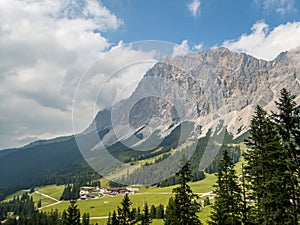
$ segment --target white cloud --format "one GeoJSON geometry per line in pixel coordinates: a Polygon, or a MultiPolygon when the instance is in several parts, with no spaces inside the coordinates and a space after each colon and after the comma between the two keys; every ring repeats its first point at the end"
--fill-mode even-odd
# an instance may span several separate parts
{"type": "Polygon", "coordinates": [[[197,51],[201,51],[203,47],[203,43],[200,43],[195,45],[194,44],[193,49],[197,51]]]}
{"type": "MultiPolygon", "coordinates": [[[[111,45],[106,38],[102,36],[103,31],[118,28],[123,22],[96,0],[46,0],[42,1],[36,0],[12,0],[8,1],[0,0],[0,112],[0,128],[0,148],[17,146],[25,144],[29,140],[41,138],[45,138],[72,133],[72,105],[75,88],[85,68],[100,55],[105,53],[111,45]]],[[[103,81],[106,77],[107,68],[116,69],[119,65],[106,58],[102,73],[102,80],[94,78],[97,82],[90,81],[90,85],[86,87],[87,96],[90,89],[97,88],[95,83],[103,81]]],[[[127,48],[121,48],[118,57],[122,57],[123,62],[141,58],[142,52],[134,54],[134,51],[127,48]]],[[[89,103],[90,99],[86,99],[81,104],[85,101],[89,103]]],[[[81,113],[87,113],[84,108],[81,113]]],[[[124,83],[130,81],[125,79],[124,83]]]]}
{"type": "Polygon", "coordinates": [[[139,81],[145,73],[148,70],[153,66],[156,61],[154,58],[155,52],[151,51],[136,50],[130,46],[126,46],[121,42],[116,46],[115,46],[108,52],[102,53],[99,57],[86,72],[82,80],[81,81],[75,97],[75,103],[73,109],[73,118],[75,133],[79,132],[86,128],[99,110],[110,106],[119,101],[128,97],[135,89],[139,81]]]}
{"type": "Polygon", "coordinates": [[[280,14],[284,15],[284,14],[297,11],[294,7],[294,5],[295,1],[293,0],[255,0],[255,3],[262,6],[264,10],[269,11],[274,11],[280,14]]]}
{"type": "Polygon", "coordinates": [[[183,40],[181,44],[177,45],[174,46],[173,49],[172,57],[181,56],[188,54],[190,52],[189,49],[188,41],[187,40],[183,40]]]}
{"type": "Polygon", "coordinates": [[[200,0],[193,0],[187,5],[188,9],[192,15],[192,16],[196,17],[200,9],[201,5],[201,4],[200,0]]]}
{"type": "Polygon", "coordinates": [[[268,25],[264,21],[260,21],[253,25],[251,34],[243,34],[239,39],[235,40],[229,40],[224,42],[223,46],[227,47],[233,51],[246,52],[258,58],[269,60],[274,59],[279,53],[283,51],[290,50],[300,45],[300,22],[290,22],[286,24],[282,24],[276,27],[272,30],[270,30],[268,25]]]}

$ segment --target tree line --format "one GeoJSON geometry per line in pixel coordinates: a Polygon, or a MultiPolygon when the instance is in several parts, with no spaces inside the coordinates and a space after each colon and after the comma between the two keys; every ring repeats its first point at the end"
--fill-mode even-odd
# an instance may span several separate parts
{"type": "Polygon", "coordinates": [[[88,182],[86,182],[86,179],[77,179],[74,183],[68,184],[66,185],[60,198],[60,200],[74,200],[79,199],[80,195],[79,193],[80,191],[80,187],[83,186],[88,185],[86,186],[99,187],[100,189],[101,185],[100,180],[91,180],[88,182]]]}
{"type": "Polygon", "coordinates": [[[70,205],[67,210],[65,210],[61,213],[57,210],[49,212],[43,212],[38,210],[35,206],[32,197],[29,196],[28,193],[24,193],[21,197],[14,198],[7,202],[2,202],[0,205],[0,222],[5,225],[92,225],[90,222],[90,218],[88,213],[84,213],[81,219],[80,214],[80,210],[77,208],[76,201],[70,201],[70,205]]]}
{"type": "MultiPolygon", "coordinates": [[[[205,178],[205,172],[211,174],[217,172],[219,166],[219,162],[222,156],[222,153],[226,148],[229,152],[234,162],[238,162],[241,154],[240,146],[235,143],[232,135],[228,133],[226,129],[223,130],[225,131],[220,133],[209,130],[205,136],[194,140],[192,144],[183,147],[182,151],[193,152],[192,158],[190,156],[190,161],[192,172],[192,181],[198,181],[205,178]],[[205,152],[216,152],[216,155],[212,154],[214,159],[207,159],[209,154],[205,154],[205,152]],[[208,164],[202,162],[210,162],[208,164]]],[[[161,160],[168,160],[168,153],[163,153],[163,155],[155,160],[155,163],[146,163],[132,172],[124,175],[117,179],[116,183],[136,184],[141,183],[148,183],[152,181],[153,177],[159,177],[163,178],[166,172],[177,166],[178,162],[182,156],[180,152],[175,152],[172,156],[172,161],[161,169],[159,166],[155,167],[161,160]],[[154,167],[149,167],[151,165],[154,167]]],[[[178,177],[174,175],[153,185],[160,187],[172,186],[178,183],[178,177]]],[[[174,141],[178,135],[178,131],[174,131],[173,135],[166,138],[174,141]]],[[[171,149],[165,147],[163,150],[170,149],[167,151],[171,151],[171,149]]],[[[168,140],[164,144],[170,143],[168,140]]],[[[161,151],[156,151],[159,152],[161,155],[161,151]]]]}
{"type": "Polygon", "coordinates": [[[250,137],[247,141],[247,150],[245,153],[245,164],[243,167],[242,174],[238,179],[231,160],[226,151],[224,153],[217,176],[217,180],[215,192],[216,197],[215,202],[212,207],[213,211],[210,218],[209,225],[215,225],[240,224],[251,225],[295,225],[299,224],[300,216],[300,210],[299,203],[300,189],[299,185],[300,177],[300,107],[296,104],[294,95],[283,89],[279,100],[276,104],[277,108],[277,112],[267,113],[262,107],[257,106],[256,110],[251,122],[250,137]]]}

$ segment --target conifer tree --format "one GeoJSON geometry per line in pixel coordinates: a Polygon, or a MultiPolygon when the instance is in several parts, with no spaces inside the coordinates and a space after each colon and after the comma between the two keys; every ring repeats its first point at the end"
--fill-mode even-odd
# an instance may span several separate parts
{"type": "Polygon", "coordinates": [[[37,204],[37,206],[39,209],[42,205],[42,202],[40,198],[37,204]]]}
{"type": "Polygon", "coordinates": [[[124,225],[128,224],[132,224],[131,217],[131,212],[130,208],[131,206],[131,202],[129,198],[128,194],[126,194],[123,199],[121,203],[121,206],[123,207],[118,207],[118,218],[119,224],[124,225]]]}
{"type": "Polygon", "coordinates": [[[112,220],[110,211],[109,214],[108,219],[106,225],[112,225],[112,221],[110,220],[112,220]]]}
{"type": "Polygon", "coordinates": [[[166,208],[166,211],[164,219],[165,223],[163,224],[168,225],[176,224],[178,220],[177,218],[176,211],[175,202],[173,197],[172,196],[169,200],[168,204],[166,208]]]}
{"type": "Polygon", "coordinates": [[[84,213],[82,219],[82,225],[89,225],[90,218],[89,213],[84,213]]]}
{"type": "Polygon", "coordinates": [[[170,225],[198,225],[202,224],[198,217],[196,213],[200,211],[200,204],[196,201],[198,197],[197,195],[193,193],[188,183],[191,179],[191,174],[190,163],[183,159],[182,162],[183,167],[181,169],[176,175],[178,176],[179,180],[179,186],[173,189],[173,191],[175,194],[173,210],[171,207],[167,210],[171,210],[174,212],[166,212],[165,224],[170,225]],[[169,215],[174,215],[174,218],[173,218],[169,215]]]}
{"type": "Polygon", "coordinates": [[[156,208],[153,204],[150,209],[150,216],[152,219],[156,218],[156,208]]]}
{"type": "Polygon", "coordinates": [[[288,188],[290,196],[292,203],[290,213],[293,219],[293,225],[298,224],[299,216],[299,210],[300,187],[299,189],[300,181],[300,107],[296,105],[295,98],[296,96],[292,94],[285,89],[281,89],[281,96],[279,100],[276,104],[278,109],[278,113],[273,113],[273,118],[278,128],[283,148],[282,154],[286,155],[285,156],[285,163],[287,167],[287,174],[289,174],[288,181],[288,188]]]}
{"type": "Polygon", "coordinates": [[[141,219],[141,210],[139,206],[138,205],[136,216],[135,214],[135,219],[136,221],[140,221],[141,219]]]}
{"type": "Polygon", "coordinates": [[[149,209],[147,204],[146,202],[144,206],[142,218],[141,225],[150,225],[152,221],[149,213],[149,209]]]}
{"type": "Polygon", "coordinates": [[[209,221],[209,225],[238,225],[242,224],[241,221],[241,211],[242,203],[241,190],[237,182],[237,177],[227,150],[225,150],[223,154],[223,158],[220,162],[220,166],[219,170],[217,174],[217,182],[214,187],[216,188],[214,192],[216,195],[215,202],[212,207],[213,210],[210,216],[211,221],[209,221]]]}
{"type": "Polygon", "coordinates": [[[161,203],[160,205],[156,207],[156,218],[159,219],[163,219],[164,217],[164,207],[161,203]]]}
{"type": "Polygon", "coordinates": [[[80,225],[80,211],[77,207],[76,201],[70,201],[70,205],[67,210],[66,214],[65,225],[80,225]]]}
{"type": "Polygon", "coordinates": [[[61,217],[62,223],[64,225],[66,224],[67,218],[67,214],[66,210],[63,210],[61,217]]]}
{"type": "Polygon", "coordinates": [[[117,215],[115,210],[114,210],[111,221],[111,225],[119,225],[119,223],[117,215]]]}
{"type": "Polygon", "coordinates": [[[291,224],[291,222],[288,210],[291,206],[289,194],[287,190],[288,177],[285,152],[281,144],[278,130],[265,111],[259,106],[257,106],[255,114],[251,122],[250,137],[247,143],[248,147],[248,151],[245,156],[248,164],[246,168],[246,172],[248,180],[251,198],[254,202],[254,206],[251,211],[251,220],[257,224],[276,225],[291,224]]]}

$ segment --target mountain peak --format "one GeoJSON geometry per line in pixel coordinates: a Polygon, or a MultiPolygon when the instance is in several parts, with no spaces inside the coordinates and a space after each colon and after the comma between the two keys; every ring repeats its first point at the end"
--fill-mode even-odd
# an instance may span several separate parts
{"type": "MultiPolygon", "coordinates": [[[[297,95],[300,93],[300,89],[299,84],[295,78],[295,67],[291,66],[290,60],[286,52],[281,53],[276,59],[277,63],[270,61],[261,60],[247,54],[233,52],[224,47],[218,48],[168,59],[164,64],[160,62],[156,64],[147,72],[136,89],[130,97],[113,107],[118,109],[117,118],[114,119],[121,123],[125,123],[124,119],[127,115],[123,115],[122,110],[126,109],[130,106],[134,108],[128,109],[134,111],[129,119],[134,132],[141,127],[145,128],[140,130],[141,136],[146,137],[151,134],[145,132],[146,128],[155,117],[159,117],[161,125],[157,125],[157,132],[161,134],[168,133],[168,129],[181,121],[186,120],[192,121],[196,124],[202,126],[213,126],[223,120],[225,125],[233,135],[237,135],[247,130],[250,123],[251,114],[255,106],[259,104],[269,109],[273,108],[270,104],[274,99],[278,98],[278,94],[283,87],[287,88],[297,95]],[[156,98],[149,98],[155,94],[159,97],[156,98]],[[158,81],[151,83],[148,79],[158,81]],[[180,110],[178,107],[178,102],[180,102],[180,110]],[[173,113],[177,110],[179,114],[173,113]],[[288,63],[283,63],[285,59],[288,63]],[[179,119],[175,117],[181,115],[179,119]],[[161,78],[165,80],[158,80],[161,78]]],[[[95,123],[100,125],[103,123],[97,122],[95,123]]],[[[155,130],[152,126],[151,132],[155,130]]]]}

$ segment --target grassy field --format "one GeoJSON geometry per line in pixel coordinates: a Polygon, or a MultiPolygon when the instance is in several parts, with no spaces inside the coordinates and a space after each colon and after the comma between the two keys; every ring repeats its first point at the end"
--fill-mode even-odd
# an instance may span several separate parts
{"type": "Polygon", "coordinates": [[[65,186],[63,185],[58,186],[56,185],[48,185],[50,186],[38,187],[34,190],[36,190],[42,193],[50,196],[58,200],[59,200],[61,196],[65,186]]]}
{"type": "MultiPolygon", "coordinates": [[[[132,202],[132,207],[141,207],[141,209],[146,201],[148,205],[156,205],[162,204],[166,206],[170,197],[173,195],[171,190],[175,187],[173,186],[169,187],[159,188],[153,187],[147,188],[143,188],[137,193],[129,196],[132,202]]],[[[106,196],[102,198],[94,200],[77,201],[78,207],[82,213],[84,212],[89,213],[91,217],[104,217],[114,210],[119,206],[123,196],[106,196]]],[[[195,193],[206,193],[212,191],[213,189],[212,187],[216,180],[215,175],[207,174],[205,179],[201,181],[190,183],[190,185],[195,193]]],[[[43,211],[50,211],[56,209],[62,211],[69,206],[69,202],[62,202],[56,205],[44,208],[43,211]]],[[[203,221],[207,220],[210,209],[209,207],[205,207],[198,215],[202,218],[203,216],[203,221]]],[[[51,191],[55,193],[52,186],[48,186],[43,189],[39,189],[40,192],[44,191],[51,196],[51,191]]],[[[106,223],[106,219],[98,219],[94,221],[94,223],[98,222],[99,225],[106,223]]],[[[154,220],[153,223],[155,225],[163,224],[163,220],[154,220]]],[[[56,191],[61,191],[58,187],[56,191]]]]}
{"type": "MultiPolygon", "coordinates": [[[[132,207],[141,207],[141,209],[146,201],[149,206],[162,204],[166,206],[170,197],[173,195],[172,192],[174,186],[160,188],[154,187],[145,188],[147,187],[141,187],[137,193],[129,196],[132,202],[132,207]]],[[[105,217],[119,206],[123,196],[105,196],[102,198],[94,200],[77,201],[78,207],[82,214],[85,212],[90,214],[90,217],[105,217]]],[[[206,179],[197,182],[189,183],[193,191],[194,192],[200,195],[206,193],[211,192],[216,181],[216,176],[213,174],[206,174],[206,179]]],[[[50,196],[58,201],[64,189],[64,185],[59,186],[53,185],[48,185],[50,186],[38,187],[35,189],[39,192],[50,196]]],[[[43,207],[54,203],[57,201],[46,197],[37,193],[30,193],[36,203],[41,199],[43,207]]],[[[57,209],[61,212],[69,207],[69,202],[61,202],[58,204],[43,208],[42,211],[49,211],[57,209]]],[[[209,206],[202,209],[199,216],[204,225],[207,222],[211,209],[209,206]]],[[[242,156],[240,160],[235,166],[238,176],[242,171],[242,164],[245,162],[242,156]]],[[[107,218],[98,218],[91,221],[102,225],[106,224],[107,218]]],[[[7,197],[5,201],[12,199],[13,197],[22,195],[25,191],[20,191],[7,197]]],[[[158,225],[163,224],[163,220],[153,220],[153,225],[158,225]]],[[[105,179],[101,179],[101,185],[106,187],[109,181],[105,179]]],[[[241,144],[241,149],[243,152],[247,149],[244,144],[241,144]]]]}
{"type": "MultiPolygon", "coordinates": [[[[176,186],[169,186],[171,187],[158,188],[154,187],[146,188],[141,188],[139,192],[135,194],[130,196],[134,207],[142,207],[146,201],[150,205],[157,205],[162,204],[166,206],[170,197],[172,196],[172,189],[176,186]]],[[[106,196],[100,199],[84,201],[78,201],[78,206],[82,212],[89,212],[91,217],[96,217],[107,216],[109,212],[112,212],[120,203],[123,196],[116,196],[114,197],[106,196]]],[[[192,183],[190,183],[191,188],[192,186],[193,191],[200,194],[212,191],[212,187],[216,180],[215,175],[206,174],[206,178],[204,180],[192,183]]],[[[38,187],[35,189],[39,192],[50,196],[58,200],[63,192],[64,186],[48,185],[50,186],[38,187]]],[[[30,195],[36,203],[41,199],[42,205],[43,207],[51,204],[56,202],[55,201],[40,194],[36,193],[31,193],[30,195]]],[[[62,202],[56,205],[44,208],[43,211],[50,211],[56,209],[62,211],[68,207],[69,202],[62,202]]],[[[19,191],[12,195],[7,197],[6,200],[7,201],[11,199],[15,196],[21,196],[25,191],[19,191]]]]}
{"type": "MultiPolygon", "coordinates": [[[[207,177],[203,180],[197,182],[193,182],[189,183],[190,187],[192,188],[193,192],[200,194],[209,192],[213,190],[213,185],[215,184],[216,180],[216,176],[213,174],[205,174],[206,176],[207,177]]],[[[145,188],[140,190],[139,193],[149,193],[153,194],[162,193],[172,193],[172,191],[175,186],[170,186],[168,187],[164,187],[160,188],[154,187],[145,188]]]]}
{"type": "MultiPolygon", "coordinates": [[[[171,187],[158,188],[154,187],[146,188],[141,188],[139,192],[133,195],[129,195],[132,202],[132,207],[141,207],[141,209],[146,201],[148,205],[156,205],[162,204],[166,206],[170,197],[173,195],[171,190],[176,186],[169,186],[171,187]]],[[[119,206],[123,196],[116,196],[112,197],[106,196],[100,199],[84,201],[78,201],[77,203],[80,210],[82,214],[85,212],[90,214],[91,217],[105,217],[119,206]]],[[[205,193],[209,192],[213,190],[213,186],[216,180],[216,176],[212,174],[206,174],[206,178],[204,180],[192,183],[190,185],[195,193],[205,193]]],[[[39,187],[35,189],[41,193],[51,196],[56,199],[59,199],[65,186],[50,185],[50,186],[39,187]]],[[[30,193],[36,203],[41,199],[42,203],[42,206],[46,206],[56,202],[55,201],[44,196],[36,193],[30,193]]],[[[69,202],[61,202],[59,204],[47,207],[42,210],[45,211],[49,211],[57,209],[61,212],[69,207],[69,202]]],[[[211,210],[210,207],[206,207],[200,210],[199,217],[205,225],[211,210]]],[[[90,220],[94,223],[98,223],[100,225],[106,225],[107,219],[105,218],[97,219],[90,220]]],[[[10,196],[6,200],[12,199],[14,195],[15,196],[19,196],[26,191],[20,191],[10,196]]],[[[162,225],[164,220],[157,220],[157,219],[152,222],[153,225],[162,225]]]]}
{"type": "Polygon", "coordinates": [[[55,201],[42,195],[35,193],[31,193],[30,195],[33,199],[33,200],[37,207],[37,204],[40,199],[41,200],[42,206],[42,207],[55,203],[55,201]]]}
{"type": "MultiPolygon", "coordinates": [[[[124,196],[116,196],[114,197],[106,196],[100,199],[92,200],[77,201],[78,207],[81,211],[81,212],[85,212],[89,213],[91,217],[102,217],[107,215],[114,210],[116,210],[121,201],[124,196]]],[[[171,194],[161,194],[163,195],[158,194],[152,195],[154,194],[143,194],[139,194],[129,195],[132,202],[132,207],[142,207],[146,201],[150,205],[157,205],[161,204],[166,205],[171,194]]],[[[69,206],[69,202],[60,202],[62,203],[42,209],[45,211],[50,211],[54,209],[59,209],[57,210],[62,211],[69,206]]]]}
{"type": "MultiPolygon", "coordinates": [[[[58,200],[61,196],[64,189],[64,185],[56,186],[58,185],[47,185],[49,186],[39,187],[35,188],[36,191],[38,191],[43,194],[48,195],[58,200]]],[[[34,192],[29,194],[33,199],[36,205],[38,201],[41,200],[42,204],[42,207],[55,203],[56,201],[43,195],[34,192]]],[[[22,195],[24,193],[29,192],[29,190],[22,190],[8,196],[4,201],[8,201],[13,199],[14,197],[18,197],[22,195]]]]}
{"type": "Polygon", "coordinates": [[[210,206],[205,206],[207,207],[202,208],[200,212],[201,213],[198,213],[200,219],[203,225],[207,225],[208,224],[207,221],[209,220],[209,216],[212,210],[210,206]]]}

